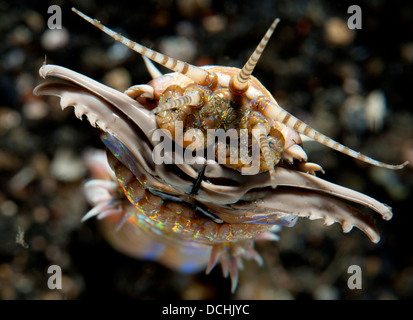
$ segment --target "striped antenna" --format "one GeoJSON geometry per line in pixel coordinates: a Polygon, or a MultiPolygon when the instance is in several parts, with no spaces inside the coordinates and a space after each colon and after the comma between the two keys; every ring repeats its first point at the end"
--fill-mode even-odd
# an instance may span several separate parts
{"type": "Polygon", "coordinates": [[[71,10],[77,14],[85,20],[101,30],[108,35],[133,50],[171,70],[186,75],[199,85],[210,85],[216,81],[216,76],[201,68],[194,66],[182,61],[164,55],[132,41],[108,28],[103,25],[97,20],[89,17],[73,7],[71,10]]]}
{"type": "Polygon", "coordinates": [[[236,93],[241,93],[245,92],[248,88],[248,81],[254,69],[260,58],[260,57],[266,46],[276,27],[280,20],[279,18],[276,18],[269,28],[257,47],[246,63],[238,74],[233,76],[231,80],[231,89],[236,93]]]}
{"type": "Polygon", "coordinates": [[[275,188],[276,175],[274,167],[274,160],[271,156],[269,143],[266,130],[262,125],[258,124],[253,127],[252,132],[255,138],[259,143],[262,155],[269,172],[271,181],[273,182],[273,188],[275,188]]]}
{"type": "Polygon", "coordinates": [[[408,161],[398,165],[393,165],[384,163],[373,159],[349,148],[319,132],[292,115],[275,103],[264,99],[263,99],[257,103],[259,108],[264,115],[272,119],[280,122],[300,133],[330,148],[359,160],[373,165],[379,167],[396,170],[404,168],[410,162],[408,161]]]}
{"type": "Polygon", "coordinates": [[[195,106],[199,104],[202,100],[202,95],[199,91],[193,90],[188,94],[180,97],[174,100],[161,104],[157,107],[152,110],[152,112],[156,114],[157,113],[168,110],[177,109],[183,106],[189,105],[193,105],[195,106]]]}

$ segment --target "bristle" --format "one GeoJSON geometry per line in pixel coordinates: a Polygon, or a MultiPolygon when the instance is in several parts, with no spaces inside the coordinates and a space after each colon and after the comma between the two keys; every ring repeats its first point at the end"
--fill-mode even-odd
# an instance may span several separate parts
{"type": "Polygon", "coordinates": [[[274,233],[272,232],[267,231],[260,234],[256,237],[256,240],[273,241],[279,241],[280,239],[280,237],[274,233]]]}
{"type": "Polygon", "coordinates": [[[238,285],[239,276],[238,273],[238,266],[234,260],[229,263],[229,273],[231,281],[231,293],[234,293],[238,285]]]}
{"type": "Polygon", "coordinates": [[[109,201],[102,202],[93,207],[92,209],[87,212],[85,216],[84,215],[80,222],[84,222],[93,217],[98,215],[107,210],[111,210],[113,207],[113,201],[111,200],[107,200],[109,201]]]}
{"type": "Polygon", "coordinates": [[[208,85],[215,79],[214,75],[201,68],[191,65],[187,63],[170,57],[150,49],[130,40],[100,23],[98,20],[89,17],[73,7],[72,11],[76,13],[85,20],[101,30],[108,35],[133,50],[139,53],[169,69],[184,74],[199,84],[208,85]]]}
{"type": "Polygon", "coordinates": [[[248,81],[255,67],[259,60],[262,53],[266,46],[276,27],[280,20],[281,19],[276,18],[266,33],[253,53],[248,60],[239,73],[232,78],[231,83],[231,87],[236,93],[245,92],[248,88],[248,81]]]}
{"type": "Polygon", "coordinates": [[[252,247],[251,247],[247,249],[247,253],[250,258],[257,262],[259,266],[263,266],[264,262],[263,259],[259,253],[252,247]]]}
{"type": "Polygon", "coordinates": [[[225,255],[223,258],[222,256],[220,260],[222,272],[223,277],[226,278],[228,277],[230,269],[230,261],[225,255]]]}
{"type": "Polygon", "coordinates": [[[208,264],[206,268],[206,274],[209,274],[214,267],[215,267],[219,260],[221,256],[222,252],[219,245],[215,245],[214,247],[213,245],[210,255],[210,259],[208,264]]]}
{"type": "Polygon", "coordinates": [[[359,160],[376,166],[394,170],[401,169],[410,163],[407,161],[398,165],[393,165],[384,163],[373,159],[349,148],[330,138],[319,132],[295,117],[286,111],[277,104],[273,102],[267,101],[264,102],[260,101],[260,108],[263,114],[274,120],[278,121],[293,129],[299,133],[304,135],[328,147],[359,160]]]}
{"type": "Polygon", "coordinates": [[[123,211],[123,213],[120,218],[116,227],[115,226],[115,230],[117,233],[128,220],[131,216],[131,213],[127,211],[123,211]]]}

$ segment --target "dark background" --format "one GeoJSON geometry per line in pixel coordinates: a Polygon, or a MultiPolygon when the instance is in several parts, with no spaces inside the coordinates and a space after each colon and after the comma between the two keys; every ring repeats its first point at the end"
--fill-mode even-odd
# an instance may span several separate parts
{"type": "Polygon", "coordinates": [[[413,3],[405,1],[357,1],[362,10],[362,29],[351,31],[345,27],[349,15],[346,10],[355,1],[261,1],[199,0],[161,1],[35,1],[0,1],[0,299],[249,299],[413,299],[412,221],[412,166],[396,171],[375,168],[320,146],[309,144],[309,160],[321,164],[326,172],[325,179],[367,194],[393,207],[394,218],[386,223],[375,214],[382,239],[377,246],[358,230],[343,234],[339,225],[324,227],[320,221],[300,220],[294,228],[283,229],[279,243],[260,243],[256,245],[265,262],[263,268],[247,261],[236,294],[230,294],[230,281],[222,278],[219,267],[210,274],[181,275],[152,262],[133,260],[113,251],[100,234],[95,220],[80,224],[80,219],[89,209],[82,192],[82,185],[88,177],[81,157],[88,148],[102,148],[98,130],[76,119],[71,110],[61,111],[56,99],[41,99],[32,95],[32,88],[41,81],[37,72],[47,55],[47,62],[63,66],[120,89],[129,85],[146,83],[150,78],[139,55],[124,49],[70,11],[73,6],[130,38],[162,52],[176,48],[186,48],[175,56],[194,64],[209,64],[242,67],[275,17],[282,20],[254,72],[283,107],[329,136],[379,160],[391,163],[413,162],[413,118],[411,102],[413,66],[413,3]],[[380,117],[382,124],[370,129],[370,118],[364,112],[366,96],[377,89],[386,97],[387,113],[380,117]],[[49,34],[47,9],[54,3],[62,8],[63,34],[49,34]],[[55,264],[61,266],[63,273],[63,290],[47,289],[47,267],[55,264]],[[349,290],[347,268],[353,264],[359,265],[363,273],[362,290],[349,290]],[[20,228],[24,233],[24,241],[15,242],[20,228]],[[338,24],[339,33],[331,38],[327,36],[338,24]]]}

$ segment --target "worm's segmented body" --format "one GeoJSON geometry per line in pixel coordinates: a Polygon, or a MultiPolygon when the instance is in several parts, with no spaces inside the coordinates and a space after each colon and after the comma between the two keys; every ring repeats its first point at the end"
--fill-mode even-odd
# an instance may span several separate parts
{"type": "Polygon", "coordinates": [[[107,156],[110,167],[101,160],[88,162],[92,171],[105,173],[86,184],[86,194],[93,207],[84,219],[94,216],[101,218],[107,236],[114,247],[131,256],[156,260],[181,271],[193,272],[206,267],[208,273],[218,262],[222,266],[224,277],[230,275],[234,292],[238,279],[238,270],[243,268],[242,258],[252,259],[261,264],[262,260],[254,248],[254,240],[276,240],[279,226],[293,226],[299,217],[324,220],[325,224],[340,223],[344,232],[350,231],[354,226],[365,232],[374,243],[380,239],[372,218],[346,203],[353,202],[366,206],[382,215],[387,221],[393,215],[389,207],[367,196],[316,177],[315,173],[322,170],[321,166],[309,162],[302,146],[301,135],[309,137],[326,146],[370,164],[391,169],[400,169],[407,164],[388,165],[358,153],[322,134],[284,110],[252,73],[279,20],[275,20],[243,68],[212,66],[199,67],[174,59],[130,41],[74,9],[82,17],[106,33],[144,56],[145,62],[153,79],[145,85],[135,85],[122,93],[78,73],[59,66],[45,65],[39,70],[42,77],[54,76],[69,81],[64,83],[52,82],[41,84],[35,90],[36,94],[60,96],[62,108],[73,106],[77,118],[86,115],[91,124],[103,130],[102,139],[109,151],[107,156]],[[163,75],[150,63],[148,58],[175,72],[163,75]]]}

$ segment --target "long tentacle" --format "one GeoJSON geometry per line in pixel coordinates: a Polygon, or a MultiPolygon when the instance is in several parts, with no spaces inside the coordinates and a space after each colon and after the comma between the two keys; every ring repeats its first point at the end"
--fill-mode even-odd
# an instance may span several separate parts
{"type": "Polygon", "coordinates": [[[233,76],[230,86],[233,92],[240,93],[245,92],[248,88],[248,81],[255,67],[259,60],[261,55],[265,48],[277,25],[281,19],[275,19],[255,50],[241,70],[238,74],[233,76]]]}
{"type": "Polygon", "coordinates": [[[180,60],[176,59],[170,57],[148,48],[130,40],[100,23],[98,20],[90,18],[90,17],[84,14],[75,8],[71,9],[85,20],[101,30],[108,35],[133,50],[139,53],[169,69],[186,75],[197,83],[203,85],[210,85],[214,82],[216,82],[216,76],[201,68],[189,64],[180,60]]]}
{"type": "Polygon", "coordinates": [[[297,118],[295,117],[275,103],[264,98],[257,100],[258,108],[262,111],[264,115],[272,119],[280,122],[302,134],[328,147],[359,160],[376,166],[395,170],[397,169],[401,169],[410,163],[407,161],[401,164],[397,165],[388,164],[378,161],[351,149],[332,139],[321,133],[297,118]]]}

